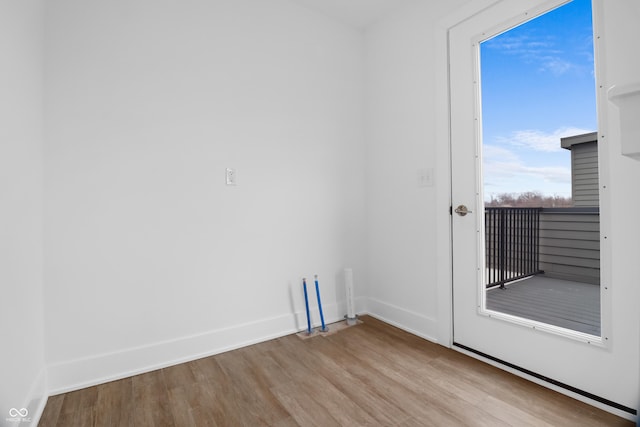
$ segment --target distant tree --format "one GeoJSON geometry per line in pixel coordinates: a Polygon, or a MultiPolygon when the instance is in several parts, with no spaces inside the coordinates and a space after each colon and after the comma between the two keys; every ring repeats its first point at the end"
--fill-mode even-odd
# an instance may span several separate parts
{"type": "Polygon", "coordinates": [[[492,194],[489,202],[485,202],[485,207],[543,207],[547,208],[554,207],[572,207],[573,203],[572,199],[556,195],[552,196],[544,196],[541,192],[531,191],[532,192],[514,193],[506,193],[492,194]]]}

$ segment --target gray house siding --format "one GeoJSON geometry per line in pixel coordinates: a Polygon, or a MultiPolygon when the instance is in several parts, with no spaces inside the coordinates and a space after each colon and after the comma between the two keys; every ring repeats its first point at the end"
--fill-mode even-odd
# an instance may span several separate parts
{"type": "Polygon", "coordinates": [[[571,152],[572,184],[572,197],[574,206],[579,207],[594,207],[599,206],[598,154],[597,141],[597,132],[563,138],[561,140],[561,147],[572,151],[571,152]]]}
{"type": "Polygon", "coordinates": [[[596,142],[589,142],[572,147],[572,195],[574,206],[578,207],[593,206],[599,206],[598,157],[596,142]]]}
{"type": "Polygon", "coordinates": [[[558,208],[556,209],[543,209],[540,215],[540,267],[548,277],[576,281],[593,284],[600,284],[600,247],[599,208],[558,208]]]}

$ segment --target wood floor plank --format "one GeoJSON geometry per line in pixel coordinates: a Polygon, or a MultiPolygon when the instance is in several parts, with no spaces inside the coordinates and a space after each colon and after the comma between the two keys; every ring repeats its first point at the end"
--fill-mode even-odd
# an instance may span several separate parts
{"type": "Polygon", "coordinates": [[[475,405],[483,410],[491,413],[509,425],[515,425],[525,427],[553,427],[553,425],[537,417],[533,416],[527,412],[510,403],[497,399],[492,396],[485,396],[482,400],[475,405]]]}
{"type": "Polygon", "coordinates": [[[285,386],[295,393],[303,393],[308,392],[310,398],[322,406],[337,421],[339,425],[376,425],[375,419],[372,417],[348,396],[342,392],[321,374],[313,373],[295,384],[285,386]]]}
{"type": "Polygon", "coordinates": [[[282,427],[305,426],[495,426],[577,426],[594,427],[609,426],[632,427],[631,422],[555,392],[455,351],[429,342],[371,317],[362,317],[363,323],[326,336],[320,334],[306,339],[291,335],[248,347],[50,398],[40,421],[41,426],[73,427],[78,426],[180,426],[271,426],[282,427]]]}
{"type": "Polygon", "coordinates": [[[132,378],[126,378],[121,380],[115,381],[97,386],[98,395],[96,405],[96,426],[115,426],[130,427],[134,426],[133,383],[132,378]]]}
{"type": "Polygon", "coordinates": [[[234,386],[218,363],[215,356],[211,356],[187,363],[192,371],[197,383],[206,388],[211,396],[211,400],[207,406],[203,404],[192,409],[192,417],[195,424],[199,426],[203,425],[207,426],[212,425],[241,425],[240,407],[235,399],[230,399],[229,396],[235,395],[234,386]]]}
{"type": "Polygon", "coordinates": [[[206,359],[205,365],[197,364],[200,373],[207,373],[204,383],[208,386],[212,396],[212,403],[207,409],[206,417],[211,418],[216,425],[222,426],[243,425],[243,415],[244,411],[239,402],[235,397],[237,393],[232,382],[227,376],[213,356],[206,359]]]}
{"type": "Polygon", "coordinates": [[[208,409],[213,404],[213,395],[207,384],[196,383],[192,383],[181,386],[174,387],[169,390],[169,402],[174,421],[179,426],[194,426],[201,425],[206,422],[215,426],[215,417],[208,409]]]}
{"type": "Polygon", "coordinates": [[[134,424],[137,426],[174,426],[175,424],[170,408],[167,388],[162,370],[157,370],[132,377],[134,409],[134,424]]]}
{"type": "Polygon", "coordinates": [[[146,400],[136,404],[134,415],[135,417],[134,422],[136,426],[172,427],[182,427],[175,423],[173,416],[168,405],[169,401],[167,397],[166,401],[162,399],[156,400],[146,400]]]}
{"type": "Polygon", "coordinates": [[[489,413],[480,409],[471,415],[464,411],[460,411],[457,397],[447,389],[439,387],[421,375],[422,364],[409,365],[398,363],[397,357],[391,354],[391,349],[383,354],[379,352],[372,352],[368,342],[363,336],[353,335],[350,345],[345,345],[346,351],[352,352],[353,348],[362,349],[358,354],[352,353],[352,357],[358,357],[364,362],[376,368],[376,379],[387,378],[387,387],[391,387],[390,382],[401,388],[395,394],[414,396],[417,401],[413,404],[420,407],[410,411],[413,415],[422,420],[438,420],[441,424],[454,424],[465,425],[471,422],[476,425],[498,426],[506,424],[489,413]]]}
{"type": "Polygon", "coordinates": [[[218,424],[216,421],[216,417],[214,413],[210,407],[200,407],[192,409],[191,416],[195,426],[202,427],[209,427],[224,426],[228,424],[218,424]]]}
{"type": "MultiPolygon", "coordinates": [[[[374,419],[378,425],[394,425],[410,416],[403,408],[397,406],[385,399],[378,390],[373,390],[365,383],[353,375],[346,369],[344,364],[337,363],[327,350],[322,350],[317,355],[316,369],[321,366],[326,371],[332,372],[334,375],[327,375],[327,380],[338,390],[345,395],[374,419]]],[[[351,360],[346,363],[352,363],[351,360]]]]}
{"type": "Polygon", "coordinates": [[[302,426],[307,426],[328,427],[341,425],[328,411],[311,396],[303,390],[299,389],[293,389],[290,387],[274,388],[274,393],[277,398],[287,410],[298,424],[302,426]]]}
{"type": "Polygon", "coordinates": [[[277,362],[274,357],[274,353],[272,350],[266,351],[258,351],[252,348],[244,354],[248,362],[253,366],[256,371],[256,374],[261,377],[261,382],[265,383],[266,386],[273,387],[294,381],[294,379],[288,369],[277,362]]]}
{"type": "Polygon", "coordinates": [[[211,356],[193,361],[187,363],[192,371],[197,382],[201,382],[206,381],[210,379],[215,381],[224,378],[224,374],[219,365],[216,361],[215,357],[211,356]]]}
{"type": "Polygon", "coordinates": [[[257,375],[258,370],[251,365],[244,356],[242,351],[233,352],[220,355],[216,359],[234,387],[235,398],[242,403],[244,409],[245,415],[249,416],[253,422],[263,422],[267,425],[272,425],[281,420],[286,418],[290,415],[282,406],[280,402],[271,392],[269,386],[261,375],[257,375]]]}
{"type": "Polygon", "coordinates": [[[196,382],[196,378],[191,367],[190,363],[185,363],[177,365],[162,369],[162,371],[167,389],[169,390],[176,387],[179,387],[195,383],[196,382]]]}
{"type": "Polygon", "coordinates": [[[64,400],[61,410],[61,414],[67,414],[77,412],[81,410],[93,407],[97,400],[97,387],[90,387],[85,389],[73,391],[66,394],[64,400]]]}
{"type": "Polygon", "coordinates": [[[45,408],[41,417],[41,422],[38,424],[42,427],[55,427],[58,421],[61,411],[64,399],[65,399],[65,394],[58,394],[60,395],[55,395],[48,398],[45,408]]]}
{"type": "Polygon", "coordinates": [[[95,409],[90,407],[82,407],[73,412],[68,412],[61,414],[58,419],[57,426],[62,427],[85,427],[94,425],[95,417],[95,409]]]}
{"type": "Polygon", "coordinates": [[[292,416],[290,416],[285,419],[279,421],[272,427],[300,427],[300,423],[299,425],[292,416]]]}
{"type": "Polygon", "coordinates": [[[149,401],[166,401],[167,393],[167,389],[162,370],[157,370],[132,377],[133,392],[134,402],[137,404],[149,401]]]}

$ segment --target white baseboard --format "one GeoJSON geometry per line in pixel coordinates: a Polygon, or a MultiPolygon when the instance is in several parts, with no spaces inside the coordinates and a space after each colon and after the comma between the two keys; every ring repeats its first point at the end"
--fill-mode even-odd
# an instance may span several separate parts
{"type": "Polygon", "coordinates": [[[438,336],[438,325],[435,319],[402,308],[394,305],[383,302],[373,298],[368,298],[367,305],[367,314],[384,322],[404,330],[410,333],[435,343],[439,343],[436,337],[438,336]]]}
{"type": "MultiPolygon", "coordinates": [[[[48,368],[49,396],[100,384],[217,354],[301,331],[307,329],[306,312],[296,312],[265,319],[261,319],[243,324],[198,334],[94,356],[52,364],[48,368]]],[[[329,324],[344,319],[345,302],[340,303],[323,306],[325,323],[329,324]]],[[[316,306],[311,308],[312,327],[320,326],[320,317],[316,306]]]]}

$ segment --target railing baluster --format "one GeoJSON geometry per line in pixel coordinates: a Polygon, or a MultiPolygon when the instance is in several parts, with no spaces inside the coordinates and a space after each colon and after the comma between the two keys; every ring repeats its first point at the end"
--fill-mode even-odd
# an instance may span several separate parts
{"type": "Polygon", "coordinates": [[[498,274],[498,269],[499,265],[497,259],[498,261],[498,248],[499,246],[497,229],[498,231],[498,212],[494,210],[493,213],[493,221],[494,225],[492,233],[493,233],[494,249],[494,257],[492,261],[494,272],[494,279],[492,283],[499,281],[498,274]]]}
{"type": "Polygon", "coordinates": [[[500,286],[502,289],[506,283],[539,273],[539,244],[540,208],[504,208],[486,207],[485,212],[485,266],[487,270],[487,280],[486,287],[500,286]]]}
{"type": "Polygon", "coordinates": [[[516,218],[516,222],[514,225],[514,229],[515,237],[514,235],[515,245],[515,257],[516,271],[516,275],[520,275],[523,271],[521,264],[522,249],[520,239],[520,220],[522,216],[522,210],[518,209],[515,216],[516,218]]]}
{"type": "Polygon", "coordinates": [[[500,211],[500,227],[499,231],[500,235],[500,253],[499,257],[500,265],[500,287],[503,288],[505,279],[506,269],[506,223],[505,225],[506,217],[506,211],[500,211]]]}

